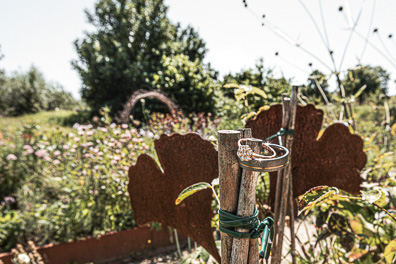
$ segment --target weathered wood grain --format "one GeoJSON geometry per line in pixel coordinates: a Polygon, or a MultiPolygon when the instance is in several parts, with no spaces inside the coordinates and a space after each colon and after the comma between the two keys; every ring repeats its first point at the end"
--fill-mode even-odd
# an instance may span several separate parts
{"type": "MultiPolygon", "coordinates": [[[[219,175],[220,206],[222,210],[232,213],[236,213],[237,209],[237,205],[240,182],[240,169],[237,160],[236,152],[237,150],[237,143],[241,135],[241,131],[231,130],[222,130],[218,132],[218,153],[219,175]]],[[[231,263],[231,255],[233,238],[225,233],[221,233],[221,264],[227,264],[231,263]]]]}
{"type": "MultiPolygon", "coordinates": [[[[247,217],[252,215],[254,211],[255,207],[256,191],[258,175],[258,172],[243,170],[242,174],[237,211],[237,216],[247,217]]],[[[250,254],[254,255],[258,255],[258,246],[255,251],[253,247],[249,254],[249,246],[250,239],[238,239],[234,238],[233,241],[231,263],[248,263],[249,255],[250,254]]],[[[246,143],[250,146],[254,153],[260,153],[260,145],[262,141],[257,139],[248,139],[246,143]]],[[[243,229],[238,229],[235,231],[244,232],[250,231],[243,229]]]]}

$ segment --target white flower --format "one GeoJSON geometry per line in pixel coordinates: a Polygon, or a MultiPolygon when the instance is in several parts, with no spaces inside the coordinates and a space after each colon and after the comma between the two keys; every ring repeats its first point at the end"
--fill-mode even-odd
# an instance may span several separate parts
{"type": "Polygon", "coordinates": [[[18,261],[21,263],[26,263],[26,264],[30,263],[30,257],[29,259],[28,255],[24,254],[19,254],[18,257],[18,261]]]}
{"type": "Polygon", "coordinates": [[[17,157],[13,154],[9,154],[6,158],[6,160],[15,160],[13,161],[17,160],[17,157]]]}

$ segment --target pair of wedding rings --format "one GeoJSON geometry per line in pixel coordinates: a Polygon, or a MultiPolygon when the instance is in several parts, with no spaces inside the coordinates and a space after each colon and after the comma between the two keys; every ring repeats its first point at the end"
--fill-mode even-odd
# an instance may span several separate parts
{"type": "Polygon", "coordinates": [[[289,150],[286,148],[280,145],[268,143],[263,140],[252,138],[243,138],[238,141],[238,147],[237,154],[239,165],[244,169],[252,171],[268,172],[277,171],[283,169],[288,164],[289,160],[289,150]],[[250,140],[259,141],[260,147],[260,153],[254,153],[250,146],[246,144],[241,144],[244,142],[246,143],[250,140]],[[265,155],[261,154],[262,152],[266,152],[265,155]]]}

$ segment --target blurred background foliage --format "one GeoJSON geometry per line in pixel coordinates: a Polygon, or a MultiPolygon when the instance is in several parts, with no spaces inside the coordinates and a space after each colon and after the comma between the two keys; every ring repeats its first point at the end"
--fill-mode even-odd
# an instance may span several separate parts
{"type": "MultiPolygon", "coordinates": [[[[293,79],[284,76],[275,77],[271,68],[264,65],[264,60],[260,58],[254,66],[221,76],[208,64],[204,63],[207,47],[196,30],[189,26],[184,28],[169,21],[166,6],[162,0],[98,0],[92,12],[86,12],[88,21],[96,28],[74,43],[79,58],[71,63],[79,74],[83,83],[81,101],[76,100],[58,84],[47,81],[34,65],[26,72],[8,73],[0,67],[0,252],[9,250],[17,244],[32,240],[39,246],[51,242],[63,242],[112,231],[128,229],[135,226],[126,188],[128,167],[136,162],[138,155],[147,153],[155,157],[153,141],[162,134],[195,132],[216,143],[216,130],[242,128],[246,119],[251,118],[264,106],[279,103],[283,93],[289,93],[293,79]],[[166,108],[157,101],[148,99],[139,103],[133,113],[135,118],[128,124],[114,124],[114,118],[134,92],[141,89],[159,91],[179,106],[180,112],[166,113],[166,108]]],[[[379,66],[359,65],[338,74],[346,96],[340,96],[340,91],[332,89],[329,76],[315,69],[301,88],[300,104],[312,103],[325,110],[323,129],[346,118],[338,118],[343,112],[342,103],[347,102],[352,114],[346,125],[353,124],[353,132],[361,135],[368,160],[366,167],[361,174],[364,181],[363,190],[382,187],[387,193],[387,204],[385,208],[394,214],[396,203],[395,197],[396,105],[396,96],[388,98],[389,72],[379,66]]],[[[313,243],[308,242],[303,245],[306,251],[300,258],[300,263],[350,261],[351,256],[361,256],[354,263],[370,263],[382,261],[385,246],[395,235],[393,226],[374,208],[340,203],[327,206],[311,213],[313,217],[303,221],[304,225],[313,219],[316,225],[315,234],[311,236],[313,243]],[[332,215],[354,226],[347,228],[348,236],[341,237],[335,232],[322,234],[332,223],[332,215]],[[363,236],[355,223],[364,227],[373,239],[363,236]],[[318,247],[329,248],[318,253],[318,247]]],[[[268,174],[260,178],[257,194],[259,208],[270,214],[267,202],[269,187],[268,174]]]]}

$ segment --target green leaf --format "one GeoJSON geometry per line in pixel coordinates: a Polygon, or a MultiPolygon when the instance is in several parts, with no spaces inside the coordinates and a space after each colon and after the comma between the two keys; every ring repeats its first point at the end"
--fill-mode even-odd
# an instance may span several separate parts
{"type": "Polygon", "coordinates": [[[256,116],[257,113],[255,112],[250,112],[249,114],[248,112],[244,118],[246,122],[247,121],[252,118],[256,116]]]}
{"type": "Polygon", "coordinates": [[[222,87],[227,88],[239,88],[239,85],[237,84],[231,83],[227,83],[229,84],[226,84],[222,87]]]}
{"type": "Polygon", "coordinates": [[[212,187],[209,183],[203,182],[199,182],[188,187],[181,192],[177,198],[175,202],[176,205],[180,204],[184,199],[199,191],[212,187]]]}
{"type": "Polygon", "coordinates": [[[268,97],[266,93],[262,90],[256,87],[252,87],[251,92],[250,90],[249,94],[255,94],[259,95],[264,98],[267,98],[268,97]]]}
{"type": "Polygon", "coordinates": [[[249,85],[240,85],[239,88],[244,90],[247,94],[250,94],[252,92],[253,86],[249,85]]]}
{"type": "Polygon", "coordinates": [[[369,223],[366,221],[364,219],[361,215],[359,215],[354,218],[356,219],[349,219],[349,223],[351,228],[355,234],[360,235],[365,235],[369,237],[374,237],[376,232],[375,231],[375,226],[374,228],[373,224],[369,223]]]}
{"type": "Polygon", "coordinates": [[[386,194],[381,190],[379,189],[375,189],[377,190],[365,191],[361,191],[362,195],[362,200],[366,201],[372,204],[377,202],[378,203],[382,203],[384,202],[386,198],[386,194]]]}
{"type": "Polygon", "coordinates": [[[305,211],[308,213],[308,211],[322,203],[325,200],[332,196],[336,195],[340,192],[339,191],[336,187],[323,186],[319,186],[312,188],[309,190],[303,195],[299,197],[299,215],[305,211]]]}
{"type": "Polygon", "coordinates": [[[242,95],[235,95],[235,97],[237,101],[238,102],[244,98],[245,98],[246,95],[244,94],[240,94],[242,95]]]}
{"type": "Polygon", "coordinates": [[[343,100],[343,98],[341,98],[333,94],[330,94],[330,95],[334,100],[338,102],[342,102],[343,100]]]}
{"type": "Polygon", "coordinates": [[[367,87],[366,83],[365,85],[362,86],[356,94],[351,97],[355,98],[359,97],[362,93],[367,87]]]}
{"type": "Polygon", "coordinates": [[[328,223],[328,227],[331,233],[335,234],[339,236],[343,235],[347,233],[348,233],[349,225],[347,218],[341,215],[336,213],[332,213],[329,218],[328,223]]]}
{"type": "Polygon", "coordinates": [[[396,239],[394,239],[386,246],[384,252],[384,256],[386,263],[391,264],[395,254],[396,248],[396,239]]]}

